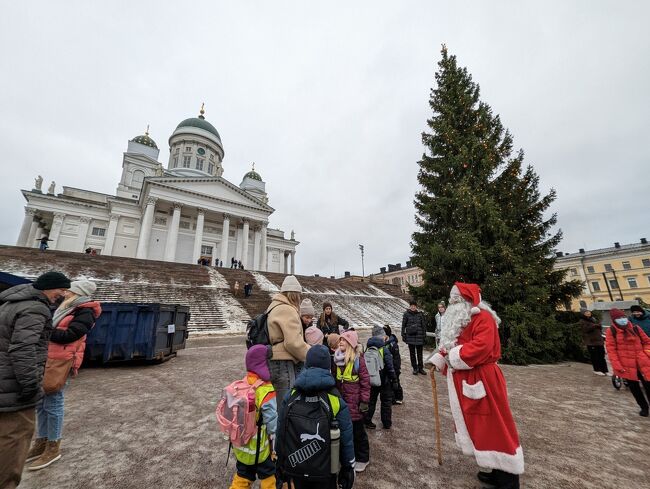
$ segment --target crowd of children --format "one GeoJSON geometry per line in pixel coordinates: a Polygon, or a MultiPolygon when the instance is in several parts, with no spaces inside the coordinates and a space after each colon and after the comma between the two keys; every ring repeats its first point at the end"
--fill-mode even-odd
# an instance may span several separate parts
{"type": "Polygon", "coordinates": [[[276,399],[268,367],[269,347],[255,344],[246,354],[247,375],[244,380],[237,381],[227,387],[216,411],[223,432],[229,435],[237,461],[237,470],[230,488],[243,489],[251,487],[256,478],[260,479],[262,488],[282,487],[305,488],[352,488],[356,473],[364,471],[370,462],[370,445],[367,430],[377,428],[372,420],[378,399],[380,403],[380,417],[383,429],[392,429],[392,405],[403,403],[403,393],[399,380],[401,360],[397,338],[388,325],[374,327],[364,350],[354,329],[345,329],[339,334],[332,332],[325,338],[319,328],[306,327],[304,331],[305,340],[310,345],[304,365],[293,386],[283,399],[276,399]],[[236,406],[236,385],[249,389],[250,409],[255,427],[246,428],[242,415],[233,407],[228,413],[228,405],[236,406]]]}

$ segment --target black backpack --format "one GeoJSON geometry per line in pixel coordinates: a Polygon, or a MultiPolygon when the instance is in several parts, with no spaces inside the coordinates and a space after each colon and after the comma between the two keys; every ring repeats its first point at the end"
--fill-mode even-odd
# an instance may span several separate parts
{"type": "MultiPolygon", "coordinates": [[[[306,393],[293,390],[287,402],[283,427],[283,441],[282,446],[277,447],[278,455],[278,463],[282,473],[290,477],[303,480],[324,481],[331,477],[330,425],[337,413],[331,404],[327,391],[315,393],[306,393]]],[[[328,392],[340,398],[335,388],[328,392]]]]}
{"type": "Polygon", "coordinates": [[[262,345],[271,345],[267,321],[268,323],[268,315],[277,305],[272,308],[272,309],[257,316],[249,321],[247,325],[246,345],[248,350],[255,345],[261,344],[262,345]]]}

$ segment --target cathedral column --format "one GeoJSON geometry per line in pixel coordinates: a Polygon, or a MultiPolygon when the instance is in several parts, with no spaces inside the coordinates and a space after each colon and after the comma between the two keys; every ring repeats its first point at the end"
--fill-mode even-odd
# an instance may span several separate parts
{"type": "Polygon", "coordinates": [[[295,274],[295,251],[291,251],[290,253],[291,259],[291,273],[292,275],[295,274]]]}
{"type": "Polygon", "coordinates": [[[136,258],[147,259],[150,238],[157,198],[153,197],[148,197],[144,214],[141,223],[139,238],[136,254],[136,258]]]}
{"type": "MultiPolygon", "coordinates": [[[[201,208],[197,209],[198,214],[196,226],[196,230],[195,237],[193,253],[192,263],[196,264],[200,256],[203,237],[204,217],[205,211],[201,208]]],[[[214,253],[216,260],[219,257],[216,257],[216,253],[214,253]]]]}
{"type": "MultiPolygon", "coordinates": [[[[40,227],[40,220],[34,219],[31,225],[30,231],[26,242],[25,246],[34,248],[36,246],[37,234],[40,227]]],[[[40,235],[37,237],[40,239],[40,235]]]]}
{"type": "Polygon", "coordinates": [[[235,237],[236,241],[234,255],[235,260],[241,260],[241,234],[239,226],[239,222],[235,222],[235,237]]]}
{"type": "Polygon", "coordinates": [[[16,242],[16,246],[29,246],[29,244],[27,243],[34,219],[36,213],[35,209],[28,208],[26,206],[24,219],[16,242]]]}
{"type": "Polygon", "coordinates": [[[261,230],[261,242],[260,247],[261,249],[259,270],[264,271],[268,271],[267,262],[267,225],[263,223],[261,230]]]}
{"type": "Polygon", "coordinates": [[[248,269],[248,259],[249,237],[249,233],[250,225],[248,220],[244,219],[243,223],[242,242],[242,256],[241,261],[244,269],[248,269]]]}
{"type": "Polygon", "coordinates": [[[283,272],[284,274],[288,274],[288,255],[286,251],[282,250],[283,264],[283,272]]]}
{"type": "Polygon", "coordinates": [[[116,214],[110,214],[109,219],[109,223],[106,235],[106,238],[104,248],[102,254],[106,255],[111,256],[113,252],[114,241],[115,239],[118,222],[120,216],[116,214]]]}
{"type": "Polygon", "coordinates": [[[230,263],[228,255],[229,234],[230,232],[229,228],[230,222],[230,216],[227,214],[223,214],[223,221],[221,243],[220,256],[220,260],[228,267],[230,263]]]}
{"type": "Polygon", "coordinates": [[[45,229],[44,225],[41,221],[38,225],[36,232],[34,236],[34,241],[32,245],[32,247],[38,248],[40,244],[39,241],[43,236],[47,236],[49,234],[47,230],[45,229]]]}
{"type": "Polygon", "coordinates": [[[65,216],[65,214],[61,213],[55,213],[54,216],[53,221],[48,238],[52,241],[49,243],[49,247],[53,250],[57,249],[58,245],[58,238],[59,238],[65,216]]]}
{"type": "Polygon", "coordinates": [[[84,250],[87,236],[91,220],[90,218],[86,217],[79,217],[80,224],[79,224],[77,240],[75,245],[75,249],[72,251],[83,252],[84,250]]]}
{"type": "Polygon", "coordinates": [[[170,262],[175,260],[178,237],[178,233],[180,220],[181,210],[182,204],[175,202],[173,205],[173,211],[172,218],[168,232],[165,249],[164,260],[170,262]]]}
{"type": "Polygon", "coordinates": [[[259,270],[260,256],[260,227],[255,225],[254,232],[254,242],[253,261],[251,269],[255,270],[259,270]]]}

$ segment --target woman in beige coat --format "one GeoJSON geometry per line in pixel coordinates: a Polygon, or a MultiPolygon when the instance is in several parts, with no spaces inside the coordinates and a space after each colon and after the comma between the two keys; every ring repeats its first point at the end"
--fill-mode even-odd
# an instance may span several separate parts
{"type": "Polygon", "coordinates": [[[295,276],[291,275],[284,279],[280,292],[274,296],[267,310],[268,314],[267,322],[272,350],[272,356],[270,363],[271,381],[275,389],[278,402],[281,403],[287,393],[293,386],[296,378],[304,363],[309,346],[304,340],[302,324],[299,311],[301,299],[302,288],[295,276]]]}

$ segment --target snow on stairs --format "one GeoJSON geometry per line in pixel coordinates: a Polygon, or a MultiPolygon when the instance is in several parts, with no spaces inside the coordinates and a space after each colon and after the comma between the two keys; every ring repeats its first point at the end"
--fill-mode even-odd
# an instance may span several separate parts
{"type": "MultiPolygon", "coordinates": [[[[189,305],[191,313],[189,328],[191,334],[243,332],[249,319],[266,310],[272,295],[278,291],[284,279],[285,274],[209,267],[196,265],[106,256],[92,256],[81,253],[54,251],[41,252],[36,249],[0,245],[0,270],[33,279],[47,270],[60,270],[73,279],[89,278],[98,283],[97,299],[109,302],[156,302],[189,305]],[[252,296],[244,298],[243,287],[246,282],[254,284],[252,296]],[[239,295],[233,296],[235,281],[239,282],[239,295]]],[[[361,328],[379,324],[401,325],[401,316],[408,305],[397,286],[362,282],[343,282],[321,277],[296,276],[304,288],[304,296],[312,299],[318,316],[325,301],[331,302],[336,312],[350,321],[353,326],[361,328]]]]}

